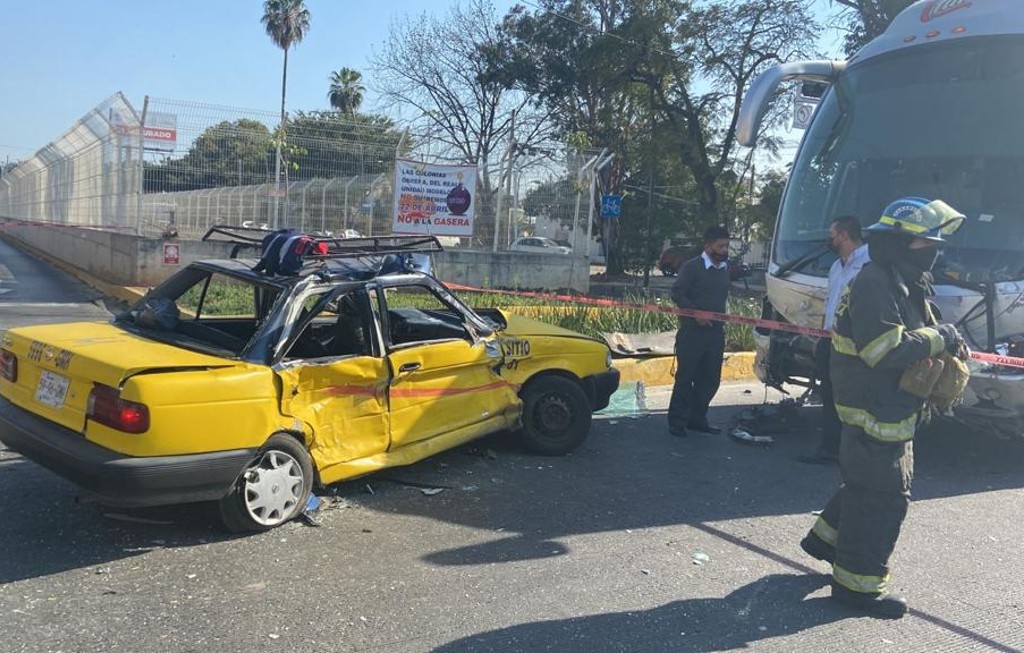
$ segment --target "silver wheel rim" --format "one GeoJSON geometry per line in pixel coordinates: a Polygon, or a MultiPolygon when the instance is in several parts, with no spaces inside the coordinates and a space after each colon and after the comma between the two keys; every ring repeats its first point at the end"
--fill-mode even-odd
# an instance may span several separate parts
{"type": "Polygon", "coordinates": [[[246,472],[243,491],[246,510],[251,518],[257,523],[264,526],[275,526],[284,522],[292,515],[303,494],[304,480],[302,467],[294,457],[280,450],[272,450],[264,453],[260,460],[246,472]]]}

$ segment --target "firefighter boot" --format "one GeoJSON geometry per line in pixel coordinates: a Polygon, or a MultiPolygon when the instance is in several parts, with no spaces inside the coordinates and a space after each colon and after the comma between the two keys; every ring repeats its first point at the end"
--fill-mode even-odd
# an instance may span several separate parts
{"type": "Polygon", "coordinates": [[[875,616],[890,619],[898,619],[903,617],[909,609],[906,600],[899,596],[888,593],[872,593],[856,592],[834,582],[832,582],[832,598],[848,606],[875,616]]]}
{"type": "Polygon", "coordinates": [[[805,552],[812,557],[830,564],[834,563],[835,553],[835,548],[823,540],[813,532],[810,532],[801,540],[800,545],[805,552]]]}

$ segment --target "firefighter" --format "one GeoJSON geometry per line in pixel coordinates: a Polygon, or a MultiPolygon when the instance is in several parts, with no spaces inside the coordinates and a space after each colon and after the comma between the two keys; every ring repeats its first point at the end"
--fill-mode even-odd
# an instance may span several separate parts
{"type": "Polygon", "coordinates": [[[900,618],[907,612],[906,600],[889,592],[889,560],[908,509],[913,469],[912,441],[917,427],[927,416],[926,400],[905,390],[900,380],[910,368],[964,344],[953,324],[937,324],[926,297],[930,292],[931,269],[944,238],[961,225],[965,217],[940,200],[906,197],[889,204],[878,221],[866,229],[870,259],[845,294],[837,310],[832,333],[831,375],[837,412],[841,422],[840,469],[843,482],[800,545],[810,555],[833,565],[832,598],[880,618],[900,618]]]}

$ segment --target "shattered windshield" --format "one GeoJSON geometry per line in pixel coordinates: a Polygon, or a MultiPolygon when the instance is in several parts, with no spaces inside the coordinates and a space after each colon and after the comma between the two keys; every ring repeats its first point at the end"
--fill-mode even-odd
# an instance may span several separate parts
{"type": "Polygon", "coordinates": [[[1024,36],[960,40],[912,48],[850,66],[824,98],[795,162],[782,207],[775,242],[774,261],[782,267],[802,259],[801,272],[825,277],[835,255],[813,256],[826,242],[830,220],[852,214],[865,226],[875,222],[887,204],[903,195],[943,200],[967,216],[966,224],[954,235],[936,267],[937,281],[1011,281],[1024,277],[1024,189],[1024,132],[1019,127],[1024,110],[1024,36]]]}

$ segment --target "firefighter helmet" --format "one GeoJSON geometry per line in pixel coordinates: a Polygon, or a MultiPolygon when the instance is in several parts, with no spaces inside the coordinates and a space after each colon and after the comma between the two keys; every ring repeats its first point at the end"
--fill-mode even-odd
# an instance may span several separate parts
{"type": "Polygon", "coordinates": [[[879,220],[865,229],[869,233],[900,233],[941,243],[947,242],[943,237],[951,235],[962,225],[965,216],[941,200],[929,200],[925,198],[909,196],[898,199],[887,206],[879,220]]]}

